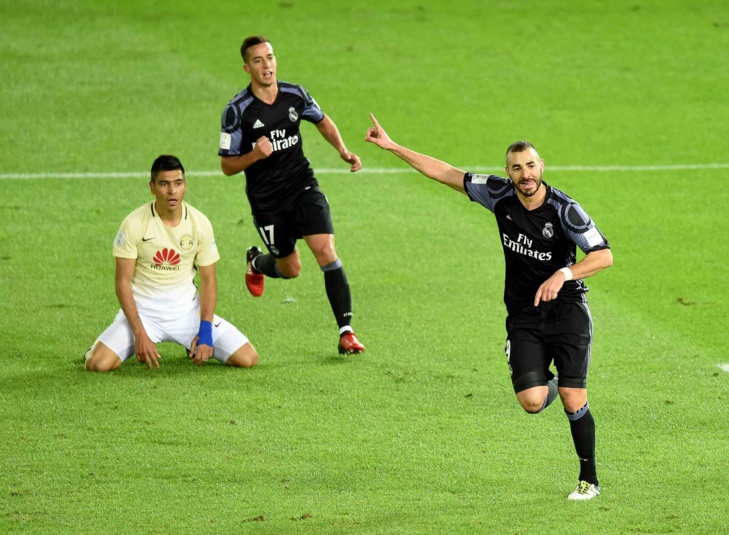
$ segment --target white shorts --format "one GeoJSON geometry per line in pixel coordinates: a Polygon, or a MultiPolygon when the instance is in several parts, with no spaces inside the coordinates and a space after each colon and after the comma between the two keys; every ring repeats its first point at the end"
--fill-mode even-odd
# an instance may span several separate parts
{"type": "MultiPolygon", "coordinates": [[[[138,310],[140,318],[149,337],[154,343],[167,342],[176,342],[189,350],[191,342],[198,333],[200,324],[199,307],[195,307],[179,314],[171,315],[168,311],[162,316],[152,313],[145,313],[142,309],[138,310]]],[[[213,357],[221,362],[225,363],[230,355],[249,342],[248,338],[229,322],[214,314],[212,336],[214,349],[213,357]]],[[[123,362],[135,353],[135,342],[133,334],[123,311],[119,310],[114,321],[97,339],[111,349],[123,362]]]]}

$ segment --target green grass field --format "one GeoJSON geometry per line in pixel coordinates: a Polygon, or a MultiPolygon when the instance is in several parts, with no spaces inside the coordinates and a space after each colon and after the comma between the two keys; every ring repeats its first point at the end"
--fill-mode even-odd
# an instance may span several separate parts
{"type": "Polygon", "coordinates": [[[107,533],[416,534],[657,533],[720,534],[729,532],[729,374],[719,366],[729,364],[726,186],[729,182],[729,70],[729,12],[722,1],[634,0],[592,5],[568,0],[482,2],[282,1],[278,3],[166,1],[17,1],[0,4],[0,194],[2,251],[0,255],[0,533],[107,533]],[[363,141],[372,111],[396,141],[466,169],[498,172],[508,143],[524,137],[534,142],[547,162],[546,181],[578,199],[611,242],[615,266],[587,282],[595,327],[589,398],[598,429],[598,468],[603,494],[588,504],[567,502],[578,472],[567,421],[558,404],[539,416],[525,415],[514,398],[504,357],[503,257],[492,215],[460,195],[406,170],[404,163],[363,141]],[[237,51],[244,36],[266,33],[276,48],[279,79],[303,84],[338,125],[350,149],[361,156],[365,170],[353,176],[311,125],[303,126],[304,148],[332,205],[337,242],[353,291],[356,329],[368,351],[359,358],[341,358],[321,273],[307,250],[298,280],[270,282],[260,300],[248,295],[243,282],[245,247],[258,242],[244,194],[244,179],[216,174],[220,114],[226,102],[247,84],[237,51]],[[83,372],[82,354],[117,313],[111,244],[123,216],[149,198],[146,170],[161,152],[179,155],[188,170],[188,201],[210,216],[220,250],[218,314],[238,325],[260,351],[262,363],[251,371],[190,364],[179,346],[163,344],[161,369],[151,371],[131,361],[109,375],[83,372]]]}

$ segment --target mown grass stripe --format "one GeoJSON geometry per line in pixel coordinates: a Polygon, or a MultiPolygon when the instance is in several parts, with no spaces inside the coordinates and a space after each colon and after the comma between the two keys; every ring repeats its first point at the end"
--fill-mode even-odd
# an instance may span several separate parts
{"type": "MultiPolygon", "coordinates": [[[[687,164],[636,166],[619,165],[597,166],[550,166],[549,171],[572,172],[578,171],[611,172],[643,172],[718,169],[729,169],[729,163],[705,163],[701,164],[687,164]]],[[[138,178],[148,176],[149,171],[134,171],[132,172],[70,172],[48,173],[0,173],[0,180],[23,179],[64,179],[107,178],[138,178]]],[[[364,168],[358,173],[367,174],[398,174],[415,173],[412,168],[364,168]]],[[[471,166],[459,166],[460,168],[474,172],[503,172],[503,167],[471,166]]],[[[315,170],[316,174],[350,174],[347,169],[320,168],[315,170]]],[[[222,175],[222,171],[190,171],[186,175],[204,177],[222,175]]]]}

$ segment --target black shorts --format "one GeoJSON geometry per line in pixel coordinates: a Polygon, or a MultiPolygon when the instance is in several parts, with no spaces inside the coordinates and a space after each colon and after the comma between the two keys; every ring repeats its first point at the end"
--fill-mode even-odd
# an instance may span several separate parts
{"type": "Polygon", "coordinates": [[[544,385],[554,376],[548,369],[553,360],[557,371],[559,387],[586,388],[587,377],[591,354],[592,320],[587,303],[556,300],[507,315],[506,321],[507,337],[505,350],[514,389],[517,393],[532,387],[544,385]]]}
{"type": "Polygon", "coordinates": [[[321,192],[318,188],[312,187],[294,200],[291,205],[279,211],[267,212],[253,212],[253,222],[269,252],[276,258],[286,257],[294,251],[297,240],[305,236],[317,234],[334,234],[329,205],[325,194],[321,192]]]}

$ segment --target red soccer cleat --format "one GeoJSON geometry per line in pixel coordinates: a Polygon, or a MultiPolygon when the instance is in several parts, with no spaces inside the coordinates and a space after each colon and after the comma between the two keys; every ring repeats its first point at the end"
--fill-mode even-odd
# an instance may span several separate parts
{"type": "Polygon", "coordinates": [[[255,246],[253,246],[247,249],[246,255],[247,267],[246,266],[245,282],[249,291],[254,297],[258,297],[262,295],[264,291],[265,276],[263,274],[255,272],[252,266],[252,260],[258,255],[262,254],[261,250],[255,246]]]}
{"type": "Polygon", "coordinates": [[[339,354],[360,354],[365,351],[364,345],[360,343],[357,337],[353,332],[349,331],[340,337],[338,348],[339,354]]]}

